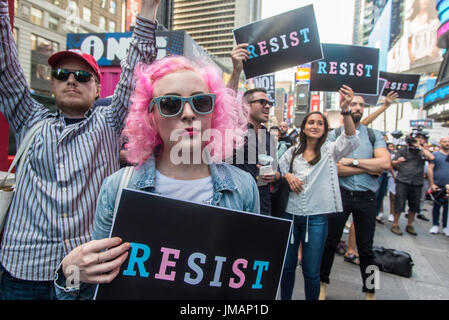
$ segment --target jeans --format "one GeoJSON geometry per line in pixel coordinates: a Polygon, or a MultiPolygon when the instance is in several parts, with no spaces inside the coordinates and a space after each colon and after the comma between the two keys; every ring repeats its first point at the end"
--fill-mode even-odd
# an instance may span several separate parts
{"type": "Polygon", "coordinates": [[[447,227],[448,219],[448,201],[445,201],[444,204],[441,204],[436,201],[434,201],[432,213],[432,218],[433,226],[439,226],[440,208],[443,207],[443,228],[445,228],[447,227]]]}
{"type": "Polygon", "coordinates": [[[376,213],[379,214],[387,189],[388,185],[388,174],[389,173],[385,172],[378,178],[379,186],[379,188],[376,194],[376,213]]]}
{"type": "Polygon", "coordinates": [[[4,268],[0,263],[0,300],[56,300],[56,299],[53,281],[31,281],[18,279],[11,276],[4,268]]]}
{"type": "Polygon", "coordinates": [[[298,216],[292,215],[286,212],[282,217],[286,219],[293,220],[292,235],[293,239],[289,243],[281,280],[281,300],[291,300],[295,281],[295,277],[298,260],[298,250],[300,242],[302,243],[302,270],[304,279],[305,293],[306,300],[317,300],[320,292],[320,267],[322,254],[327,234],[327,222],[326,215],[314,215],[308,217],[308,227],[307,225],[307,216],[298,216]],[[306,227],[308,230],[308,241],[305,243],[306,227]]]}
{"type": "Polygon", "coordinates": [[[334,258],[336,248],[341,238],[345,223],[351,212],[353,218],[355,230],[356,241],[360,262],[360,270],[363,283],[363,292],[375,293],[373,283],[367,283],[367,279],[371,279],[371,274],[367,274],[367,268],[374,265],[374,257],[372,249],[375,229],[376,205],[376,194],[370,191],[364,192],[354,192],[348,191],[342,188],[341,191],[344,212],[340,213],[327,215],[329,233],[326,242],[321,264],[320,277],[322,282],[329,283],[329,278],[334,258]]]}

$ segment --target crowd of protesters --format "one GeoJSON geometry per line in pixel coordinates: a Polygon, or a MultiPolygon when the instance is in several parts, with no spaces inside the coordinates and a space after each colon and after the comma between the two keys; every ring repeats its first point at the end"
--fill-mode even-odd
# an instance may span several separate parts
{"type": "MultiPolygon", "coordinates": [[[[419,134],[408,136],[407,145],[398,150],[386,142],[381,132],[370,128],[362,120],[365,101],[345,85],[339,90],[342,127],[331,130],[326,116],[319,112],[309,113],[303,120],[297,137],[288,134],[289,126],[286,121],[270,128],[265,127],[273,104],[264,89],[254,88],[239,95],[238,84],[244,61],[249,57],[246,44],[237,45],[231,53],[233,72],[227,84],[214,66],[199,67],[184,57],[169,57],[156,61],[155,31],[157,26],[155,18],[160,0],[143,1],[126,59],[121,62],[122,73],[114,94],[104,105],[97,102],[101,88],[101,72],[93,56],[74,50],[60,51],[47,60],[51,68],[51,85],[58,111],[54,114],[33,99],[18,59],[17,50],[9,23],[7,2],[0,0],[0,41],[3,47],[0,53],[0,111],[5,115],[19,145],[29,130],[39,123],[40,128],[17,175],[17,188],[4,226],[0,252],[0,299],[89,299],[93,297],[95,284],[108,283],[115,278],[128,255],[130,244],[119,238],[108,238],[114,220],[113,211],[120,182],[128,168],[120,168],[120,164],[132,164],[130,188],[165,195],[183,200],[271,216],[273,186],[286,180],[290,189],[287,204],[280,217],[293,221],[281,282],[281,299],[292,299],[297,263],[301,260],[306,300],[324,299],[334,258],[348,217],[352,216],[352,249],[358,257],[363,289],[367,299],[375,299],[375,290],[367,286],[368,267],[373,264],[373,242],[376,220],[382,223],[381,204],[387,189],[392,200],[390,209],[394,219],[391,231],[399,235],[398,219],[407,201],[409,206],[407,232],[416,235],[413,225],[415,214],[421,214],[420,202],[425,171],[434,200],[431,233],[439,233],[440,210],[443,206],[443,232],[448,236],[446,187],[449,183],[449,137],[440,141],[441,149],[432,154],[419,134]],[[192,159],[180,165],[173,163],[172,150],[183,143],[183,150],[199,149],[210,157],[195,164],[192,159]],[[225,129],[246,138],[229,147],[225,139],[207,141],[192,139],[210,129],[218,130],[224,137],[225,129]],[[67,288],[68,269],[74,265],[80,270],[80,286],[67,288]],[[240,164],[236,158],[241,149],[244,161],[240,164]],[[251,154],[266,156],[251,162],[251,154]],[[172,141],[173,132],[179,133],[180,140],[172,141]],[[430,163],[424,171],[425,160],[430,163]]],[[[398,97],[392,94],[385,97],[386,108],[398,97]]]]}

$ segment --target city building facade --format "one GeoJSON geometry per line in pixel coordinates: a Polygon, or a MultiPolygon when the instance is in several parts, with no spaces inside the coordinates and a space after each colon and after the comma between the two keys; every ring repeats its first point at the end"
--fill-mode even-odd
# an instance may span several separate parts
{"type": "MultiPolygon", "coordinates": [[[[419,120],[426,120],[429,116],[423,104],[424,94],[434,86],[442,60],[442,49],[437,47],[437,30],[439,26],[437,11],[437,3],[442,1],[430,0],[364,0],[356,0],[356,14],[360,17],[354,17],[354,21],[360,20],[361,24],[354,28],[354,43],[362,45],[373,45],[373,37],[380,39],[383,34],[391,35],[380,42],[381,56],[385,59],[386,68],[379,70],[396,73],[421,74],[420,83],[414,100],[398,100],[370,125],[374,128],[388,132],[400,130],[404,133],[410,132],[414,128],[411,124],[419,120]],[[387,23],[376,23],[384,17],[387,16],[387,23]],[[389,50],[382,56],[382,49],[386,47],[389,50]]],[[[441,127],[441,123],[432,122],[432,126],[426,128],[433,140],[437,140],[444,132],[441,127]]],[[[365,111],[367,115],[379,107],[370,107],[365,111]]]]}
{"type": "Polygon", "coordinates": [[[51,95],[50,90],[50,68],[47,62],[49,56],[55,52],[66,49],[66,33],[88,33],[119,32],[124,31],[125,5],[125,0],[102,0],[98,1],[82,0],[16,0],[14,8],[15,13],[14,28],[14,34],[18,49],[20,63],[31,89],[36,96],[41,96],[43,100],[51,95]]]}
{"type": "Polygon", "coordinates": [[[184,30],[201,46],[211,55],[222,61],[226,65],[230,65],[230,53],[234,45],[234,40],[232,30],[236,28],[260,19],[261,13],[261,0],[178,0],[174,0],[173,7],[173,30],[184,30]]]}

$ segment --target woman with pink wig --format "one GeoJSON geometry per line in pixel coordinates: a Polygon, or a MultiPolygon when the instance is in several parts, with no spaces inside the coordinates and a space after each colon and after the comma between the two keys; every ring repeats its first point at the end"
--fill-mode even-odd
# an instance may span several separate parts
{"type": "MultiPolygon", "coordinates": [[[[236,97],[234,92],[225,86],[219,72],[212,66],[198,67],[184,57],[168,57],[149,65],[140,65],[135,72],[136,84],[129,113],[123,133],[128,142],[126,146],[127,160],[135,166],[128,188],[160,194],[169,197],[243,211],[259,213],[259,196],[257,186],[250,174],[224,162],[243,141],[245,124],[241,100],[236,97]]],[[[88,284],[108,283],[116,277],[122,264],[128,256],[129,243],[122,243],[121,238],[108,238],[112,227],[116,197],[124,170],[122,169],[107,178],[104,182],[98,199],[92,241],[77,247],[65,257],[57,273],[55,283],[58,296],[62,298],[91,298],[95,287],[88,284]],[[65,287],[65,277],[69,275],[74,265],[79,269],[81,286],[71,291],[65,287]]]]}

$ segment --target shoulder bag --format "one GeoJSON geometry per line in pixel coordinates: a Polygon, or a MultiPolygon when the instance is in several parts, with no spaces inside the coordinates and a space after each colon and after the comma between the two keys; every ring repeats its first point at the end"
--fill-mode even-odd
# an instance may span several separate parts
{"type": "MultiPolygon", "coordinates": [[[[285,212],[287,206],[289,195],[291,190],[289,185],[286,179],[282,175],[279,182],[273,185],[273,189],[271,192],[271,216],[278,217],[282,217],[285,212]]],[[[294,150],[292,156],[290,163],[289,173],[293,173],[292,172],[294,157],[294,150]]]]}
{"type": "Polygon", "coordinates": [[[15,183],[19,180],[16,175],[10,174],[20,159],[20,161],[16,171],[19,175],[29,149],[33,141],[35,136],[39,130],[45,122],[45,120],[42,120],[34,125],[26,134],[22,143],[17,151],[13,161],[10,166],[8,172],[1,172],[3,177],[0,183],[0,233],[3,229],[4,225],[9,208],[13,198],[15,187],[16,189],[15,183]],[[10,180],[7,178],[11,176],[10,180]]]}

